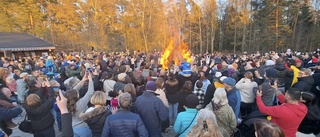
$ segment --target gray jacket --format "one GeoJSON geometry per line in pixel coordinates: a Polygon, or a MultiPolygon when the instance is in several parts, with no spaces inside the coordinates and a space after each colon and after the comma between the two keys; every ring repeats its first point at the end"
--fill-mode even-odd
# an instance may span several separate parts
{"type": "Polygon", "coordinates": [[[18,96],[17,96],[19,101],[21,102],[19,103],[24,103],[26,97],[28,93],[28,89],[26,87],[27,83],[23,80],[21,79],[19,79],[16,81],[17,85],[17,90],[18,96]]]}

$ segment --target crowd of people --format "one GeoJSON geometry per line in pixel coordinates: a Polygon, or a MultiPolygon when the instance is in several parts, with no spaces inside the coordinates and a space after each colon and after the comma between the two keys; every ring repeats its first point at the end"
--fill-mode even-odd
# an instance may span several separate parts
{"type": "Polygon", "coordinates": [[[243,135],[238,127],[252,114],[256,112],[265,117],[255,121],[252,126],[256,137],[314,137],[320,133],[320,82],[320,65],[319,58],[320,50],[313,52],[293,52],[289,49],[284,53],[277,53],[273,51],[264,54],[258,53],[249,54],[245,52],[240,55],[233,54],[227,55],[220,52],[192,55],[192,63],[182,59],[180,64],[172,61],[166,71],[160,63],[161,53],[157,52],[148,54],[137,51],[133,53],[110,53],[100,52],[78,53],[67,53],[61,52],[47,56],[19,57],[15,59],[2,57],[0,63],[0,137],[12,135],[12,130],[21,126],[13,122],[14,118],[21,117],[22,112],[26,113],[24,119],[30,121],[30,132],[36,137],[56,137],[56,130],[60,131],[63,137],[137,137],[162,137],[171,126],[178,137],[227,137],[243,135]],[[54,128],[56,122],[58,129],[54,128]]]}

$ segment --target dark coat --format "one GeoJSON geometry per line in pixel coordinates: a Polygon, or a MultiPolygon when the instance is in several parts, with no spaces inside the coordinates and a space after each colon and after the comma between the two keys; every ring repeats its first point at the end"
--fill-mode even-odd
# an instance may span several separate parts
{"type": "Polygon", "coordinates": [[[170,101],[168,98],[168,102],[177,103],[178,103],[178,113],[183,112],[181,111],[185,111],[185,107],[184,109],[186,97],[190,94],[194,94],[191,92],[183,91],[179,91],[179,92],[175,94],[171,99],[170,97],[170,101]]]}
{"type": "Polygon", "coordinates": [[[178,86],[178,82],[175,78],[175,80],[167,80],[165,83],[166,96],[168,100],[169,103],[173,103],[174,102],[170,102],[176,93],[179,91],[178,88],[179,84],[178,86]]]}
{"type": "Polygon", "coordinates": [[[95,108],[95,109],[91,111],[86,113],[82,113],[79,115],[80,119],[84,120],[88,125],[91,130],[92,134],[92,137],[101,137],[102,130],[107,117],[112,114],[111,113],[107,108],[108,107],[98,107],[100,108],[95,108]]]}
{"type": "Polygon", "coordinates": [[[320,131],[320,125],[319,127],[320,121],[320,109],[317,105],[313,105],[313,106],[308,107],[308,112],[307,114],[301,123],[298,129],[298,131],[305,134],[309,134],[314,133],[316,136],[320,131]]]}
{"type": "MultiPolygon", "coordinates": [[[[180,91],[186,81],[191,81],[193,86],[194,85],[195,85],[195,83],[199,78],[199,76],[197,74],[193,73],[192,72],[191,76],[187,77],[181,75],[177,75],[177,78],[179,86],[179,89],[180,91]]],[[[191,88],[193,89],[194,87],[191,88]]]]}
{"type": "Polygon", "coordinates": [[[127,110],[122,110],[120,109],[117,113],[109,116],[108,117],[105,123],[103,128],[102,137],[108,137],[106,136],[115,137],[121,137],[125,136],[136,137],[148,137],[148,132],[140,116],[127,110]]]}
{"type": "Polygon", "coordinates": [[[74,135],[72,127],[72,115],[71,113],[67,113],[65,114],[61,114],[62,129],[61,132],[62,133],[61,136],[64,137],[73,137],[74,135]]]}
{"type": "Polygon", "coordinates": [[[53,108],[54,98],[54,92],[52,87],[50,87],[49,89],[48,87],[49,98],[44,102],[38,106],[33,107],[29,106],[26,105],[25,107],[28,117],[29,120],[31,120],[32,129],[35,131],[41,131],[47,129],[52,126],[53,126],[54,122],[54,118],[50,110],[53,108]]]}
{"type": "Polygon", "coordinates": [[[142,95],[137,98],[136,103],[136,110],[137,114],[139,114],[143,121],[148,131],[150,137],[161,137],[161,127],[162,121],[163,121],[167,120],[169,112],[168,114],[168,112],[162,101],[158,98],[154,92],[145,91],[142,95]]]}
{"type": "Polygon", "coordinates": [[[295,88],[299,89],[301,91],[309,91],[311,88],[314,82],[314,80],[312,76],[308,76],[306,77],[298,78],[298,82],[293,85],[292,87],[295,88]]]}
{"type": "Polygon", "coordinates": [[[279,87],[284,87],[285,85],[285,81],[287,77],[288,70],[286,68],[284,63],[278,63],[280,64],[276,64],[275,67],[274,67],[277,73],[277,83],[279,87]]]}

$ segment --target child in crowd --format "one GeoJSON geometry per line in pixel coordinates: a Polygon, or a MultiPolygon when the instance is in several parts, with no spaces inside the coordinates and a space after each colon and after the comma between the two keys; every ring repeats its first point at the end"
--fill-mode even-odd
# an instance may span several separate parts
{"type": "Polygon", "coordinates": [[[110,100],[110,106],[113,108],[117,108],[118,106],[118,97],[122,91],[121,90],[119,91],[113,91],[109,92],[109,96],[113,98],[110,100]]]}

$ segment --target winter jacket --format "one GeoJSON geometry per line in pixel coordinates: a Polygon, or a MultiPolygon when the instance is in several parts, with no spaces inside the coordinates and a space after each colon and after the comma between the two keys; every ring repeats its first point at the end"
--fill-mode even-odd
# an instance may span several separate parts
{"type": "Polygon", "coordinates": [[[278,63],[280,64],[276,64],[275,67],[274,67],[277,73],[277,83],[279,87],[284,87],[285,85],[285,81],[287,77],[288,70],[286,68],[284,63],[278,63]]]}
{"type": "Polygon", "coordinates": [[[161,100],[158,98],[154,92],[145,91],[142,95],[137,98],[136,103],[136,110],[137,114],[139,114],[142,119],[144,124],[145,124],[146,128],[148,131],[150,137],[158,137],[162,136],[161,133],[161,127],[162,121],[163,121],[167,120],[168,116],[168,112],[165,107],[161,100]]]}
{"type": "Polygon", "coordinates": [[[298,82],[298,78],[300,70],[296,67],[296,66],[292,65],[290,67],[293,71],[294,76],[293,74],[293,80],[291,86],[298,82]]]}
{"type": "MultiPolygon", "coordinates": [[[[85,95],[76,102],[76,111],[73,115],[72,120],[72,126],[75,127],[79,127],[79,128],[83,127],[87,127],[87,124],[83,122],[84,121],[80,119],[79,116],[81,112],[85,112],[88,108],[88,105],[87,105],[91,98],[94,92],[94,84],[92,80],[89,80],[88,90],[85,95]]],[[[78,91],[83,86],[84,82],[85,81],[81,81],[73,88],[78,91]]]]}
{"type": "Polygon", "coordinates": [[[17,96],[19,101],[21,102],[19,103],[24,103],[25,100],[28,94],[28,89],[26,87],[27,83],[23,80],[21,79],[19,79],[15,82],[17,82],[17,90],[18,96],[17,96]]]}
{"type": "Polygon", "coordinates": [[[124,83],[119,81],[115,83],[114,88],[115,91],[121,91],[119,90],[124,91],[124,87],[127,85],[124,83]]]}
{"type": "Polygon", "coordinates": [[[50,59],[46,60],[45,65],[46,65],[46,69],[47,67],[48,69],[54,71],[52,72],[56,71],[56,68],[53,60],[48,60],[50,59]]]}
{"type": "MultiPolygon", "coordinates": [[[[206,92],[207,90],[208,85],[212,84],[211,83],[208,79],[202,81],[203,83],[203,85],[201,89],[202,89],[202,91],[206,92]]],[[[197,90],[196,83],[201,80],[197,80],[194,85],[194,90],[197,90]]]]}
{"type": "Polygon", "coordinates": [[[62,124],[61,136],[64,137],[73,137],[74,135],[72,127],[72,115],[71,113],[67,113],[65,114],[61,114],[61,124],[62,122],[61,126],[62,124]]]}
{"type": "Polygon", "coordinates": [[[33,107],[29,106],[26,105],[25,107],[28,117],[29,120],[31,120],[32,129],[35,131],[41,131],[49,128],[53,126],[54,122],[54,118],[50,110],[53,108],[54,98],[54,92],[52,87],[49,87],[48,90],[49,97],[46,101],[42,103],[38,106],[33,107]]]}
{"type": "Polygon", "coordinates": [[[103,127],[107,117],[112,114],[111,113],[107,108],[108,107],[98,107],[100,108],[95,108],[92,110],[88,112],[84,113],[80,113],[79,118],[85,121],[91,130],[92,134],[92,137],[101,137],[103,127]]]}
{"type": "Polygon", "coordinates": [[[102,136],[100,137],[125,137],[123,136],[132,137],[149,137],[148,132],[140,116],[127,110],[123,110],[121,109],[115,114],[113,114],[107,117],[107,119],[104,124],[104,125],[102,132],[102,136]]]}
{"type": "Polygon", "coordinates": [[[76,69],[71,69],[70,67],[66,67],[65,69],[65,73],[67,77],[75,77],[79,76],[81,71],[81,67],[79,67],[76,69]]]}
{"type": "Polygon", "coordinates": [[[194,94],[192,92],[184,91],[180,91],[174,95],[169,102],[176,103],[178,103],[178,113],[183,112],[181,111],[185,111],[185,107],[184,109],[186,97],[190,94],[194,94]]]}
{"type": "Polygon", "coordinates": [[[235,88],[231,89],[233,90],[227,91],[227,96],[228,102],[231,107],[233,110],[235,114],[236,118],[239,118],[240,112],[241,99],[240,92],[235,88]]]}
{"type": "Polygon", "coordinates": [[[165,83],[166,96],[170,104],[171,103],[173,102],[170,102],[174,96],[179,90],[178,89],[178,82],[175,78],[174,80],[170,81],[172,80],[167,80],[165,83]]]}
{"type": "Polygon", "coordinates": [[[193,86],[195,83],[199,78],[199,76],[197,74],[193,73],[191,75],[189,74],[188,76],[184,76],[180,74],[178,75],[177,76],[178,83],[179,85],[179,89],[178,87],[179,91],[180,91],[186,81],[191,81],[193,86]]]}
{"type": "Polygon", "coordinates": [[[293,85],[292,87],[295,88],[299,89],[301,91],[309,91],[311,88],[314,82],[314,80],[312,76],[306,76],[308,77],[304,77],[298,78],[298,82],[293,85]]]}
{"type": "Polygon", "coordinates": [[[166,108],[169,108],[168,100],[167,100],[165,92],[161,89],[158,89],[154,92],[159,95],[157,97],[162,101],[166,108]]]}
{"type": "Polygon", "coordinates": [[[189,133],[192,128],[197,122],[197,114],[198,110],[194,108],[186,108],[186,110],[185,112],[181,112],[178,114],[173,128],[175,133],[180,134],[180,136],[178,137],[184,137],[189,133]],[[193,123],[192,121],[193,119],[193,123]]]}
{"type": "Polygon", "coordinates": [[[215,83],[211,84],[208,85],[206,93],[205,92],[204,102],[203,106],[207,106],[211,101],[213,99],[214,93],[217,88],[225,88],[224,84],[219,82],[213,82],[215,83]]]}
{"type": "Polygon", "coordinates": [[[6,121],[10,120],[15,117],[22,113],[22,109],[20,107],[16,107],[14,106],[9,102],[5,100],[2,100],[1,98],[0,103],[0,121],[6,121]]]}
{"type": "Polygon", "coordinates": [[[258,87],[257,83],[252,81],[249,79],[244,78],[240,80],[235,86],[240,92],[241,98],[241,102],[248,103],[253,103],[255,99],[255,94],[254,96],[253,88],[254,88],[258,87]]]}
{"type": "Polygon", "coordinates": [[[309,106],[308,109],[307,115],[305,117],[302,121],[298,129],[299,132],[306,134],[310,134],[314,133],[316,136],[320,131],[320,125],[319,127],[320,121],[320,108],[316,105],[312,105],[314,106],[309,106]]]}
{"type": "Polygon", "coordinates": [[[109,96],[109,92],[114,90],[114,86],[116,82],[113,80],[108,80],[110,79],[106,80],[103,82],[103,88],[107,96],[107,100],[111,100],[113,98],[109,96]]]}
{"type": "Polygon", "coordinates": [[[275,93],[275,89],[271,87],[269,80],[265,80],[265,82],[261,85],[262,89],[262,99],[263,103],[267,106],[273,106],[274,104],[275,93]]]}
{"type": "Polygon", "coordinates": [[[304,104],[300,103],[297,105],[288,103],[284,103],[284,95],[282,94],[278,96],[279,101],[284,104],[279,106],[275,106],[271,107],[265,106],[263,102],[262,101],[261,96],[257,96],[256,101],[257,101],[257,105],[261,113],[272,116],[271,117],[271,122],[275,123],[276,124],[281,128],[282,128],[284,132],[286,137],[296,137],[296,133],[300,124],[306,115],[308,110],[307,111],[307,107],[304,104]]]}
{"type": "Polygon", "coordinates": [[[98,64],[100,65],[100,68],[102,72],[104,72],[108,70],[108,66],[106,61],[104,60],[99,60],[98,64]]]}
{"type": "Polygon", "coordinates": [[[208,109],[214,112],[215,113],[218,125],[218,126],[223,128],[230,134],[228,135],[232,135],[233,133],[234,128],[236,128],[237,122],[236,117],[231,107],[227,104],[223,106],[219,106],[215,104],[212,107],[213,103],[209,103],[205,108],[206,109],[208,109]]]}

